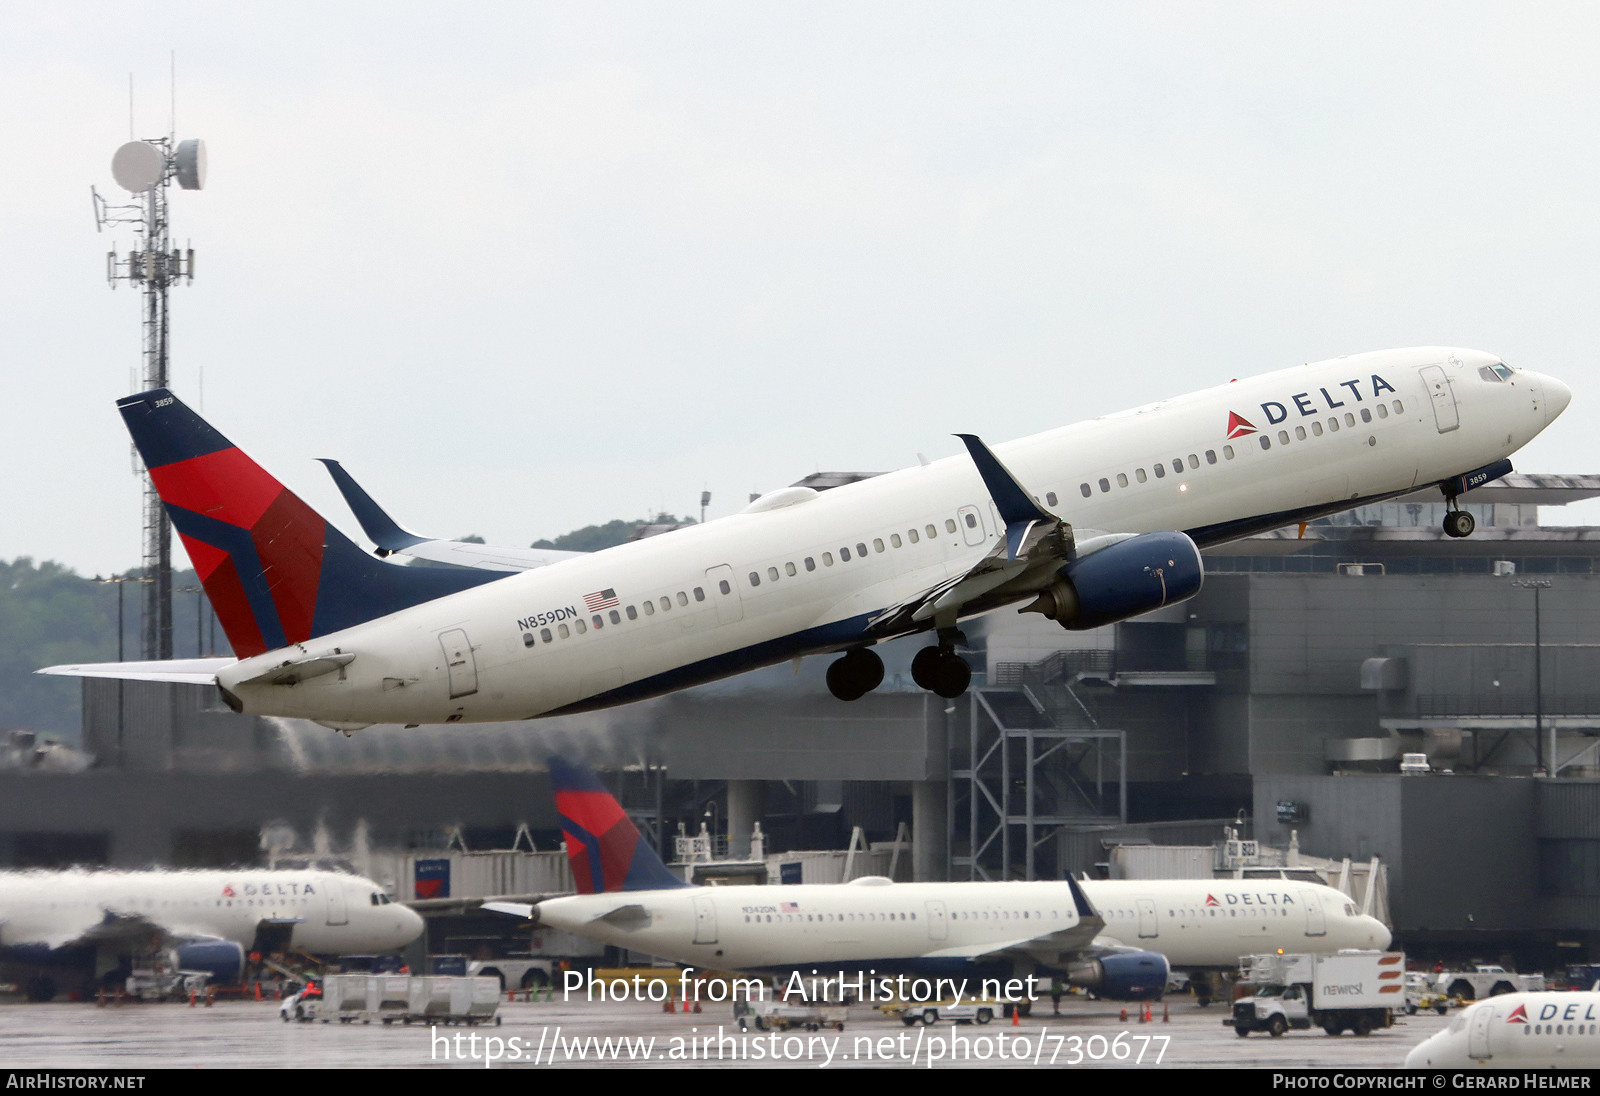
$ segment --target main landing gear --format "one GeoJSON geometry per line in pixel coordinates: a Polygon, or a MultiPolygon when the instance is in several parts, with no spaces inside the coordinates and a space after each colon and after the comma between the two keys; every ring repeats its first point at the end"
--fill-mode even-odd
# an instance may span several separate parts
{"type": "MultiPolygon", "coordinates": [[[[963,639],[958,631],[948,636],[941,634],[939,644],[919,650],[911,663],[912,678],[918,686],[946,699],[958,698],[968,689],[972,674],[970,666],[955,650],[955,644],[963,639]]],[[[886,672],[881,658],[870,648],[862,647],[849,650],[829,665],[826,674],[827,688],[838,700],[855,701],[882,684],[886,672]]]]}
{"type": "Polygon", "coordinates": [[[827,686],[832,694],[840,700],[853,701],[876,688],[884,679],[884,666],[880,657],[868,647],[851,650],[829,665],[826,675],[827,686]]]}
{"type": "Polygon", "coordinates": [[[954,651],[954,640],[942,636],[939,645],[924,648],[914,657],[911,668],[913,679],[917,685],[943,698],[952,699],[961,696],[967,689],[971,680],[971,668],[963,658],[954,651]]]}

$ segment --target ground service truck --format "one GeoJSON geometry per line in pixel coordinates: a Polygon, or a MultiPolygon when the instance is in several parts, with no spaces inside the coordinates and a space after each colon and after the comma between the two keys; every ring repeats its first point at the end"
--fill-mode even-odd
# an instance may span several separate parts
{"type": "Polygon", "coordinates": [[[1256,992],[1235,1002],[1232,1017],[1227,1021],[1241,1038],[1257,1030],[1278,1037],[1288,1030],[1319,1026],[1332,1036],[1349,1029],[1362,1036],[1390,1023],[1391,1009],[1405,1007],[1405,960],[1402,952],[1342,951],[1332,954],[1275,954],[1247,956],[1241,961],[1241,982],[1253,984],[1256,992]]]}

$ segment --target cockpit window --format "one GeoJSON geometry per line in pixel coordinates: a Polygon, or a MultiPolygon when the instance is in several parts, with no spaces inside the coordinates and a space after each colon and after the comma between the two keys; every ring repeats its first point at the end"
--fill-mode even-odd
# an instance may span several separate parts
{"type": "Polygon", "coordinates": [[[1480,367],[1479,372],[1482,379],[1494,383],[1498,383],[1504,380],[1509,380],[1513,372],[1511,368],[1502,363],[1497,363],[1491,366],[1480,367]]]}

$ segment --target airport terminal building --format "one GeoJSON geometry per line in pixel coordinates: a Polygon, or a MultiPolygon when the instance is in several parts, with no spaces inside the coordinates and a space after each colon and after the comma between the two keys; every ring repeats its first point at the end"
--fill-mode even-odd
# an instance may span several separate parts
{"type": "MultiPolygon", "coordinates": [[[[1043,617],[1004,611],[965,626],[976,674],[968,694],[947,702],[914,686],[908,669],[920,639],[884,644],[885,683],[855,703],[836,701],[821,682],[827,659],[776,667],[612,711],[514,724],[366,729],[349,738],[308,722],[235,716],[212,689],[85,680],[83,744],[95,763],[82,773],[0,767],[0,866],[221,866],[279,856],[351,855],[509,847],[522,827],[543,850],[559,839],[542,760],[552,752],[592,762],[644,820],[726,841],[732,857],[748,857],[757,822],[766,853],[845,848],[854,833],[905,850],[893,859],[902,878],[1059,878],[1063,873],[1104,870],[1117,844],[1208,845],[1229,825],[1257,841],[1336,861],[1382,862],[1396,937],[1409,951],[1455,957],[1513,955],[1530,966],[1600,955],[1600,641],[1600,528],[1541,524],[1564,504],[1600,495],[1600,476],[1513,475],[1464,497],[1478,524],[1471,539],[1446,538],[1438,493],[1415,495],[1208,551],[1205,588],[1191,601],[1095,632],[1067,632],[1043,617]]],[[[397,897],[410,897],[415,880],[394,878],[397,897]]]]}

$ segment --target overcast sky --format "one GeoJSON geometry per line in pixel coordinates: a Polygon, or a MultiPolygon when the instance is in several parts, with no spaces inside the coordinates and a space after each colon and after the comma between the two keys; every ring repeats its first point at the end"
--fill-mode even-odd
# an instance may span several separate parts
{"type": "Polygon", "coordinates": [[[957,451],[956,430],[1002,440],[1242,376],[1345,353],[1420,343],[1477,347],[1565,379],[1576,392],[1567,415],[1516,459],[1521,471],[1600,472],[1592,446],[1599,263],[1600,9],[1589,3],[718,3],[386,3],[12,4],[0,40],[0,130],[10,168],[0,295],[12,395],[0,555],[58,559],[88,574],[139,562],[139,487],[113,401],[139,386],[139,293],[104,283],[105,251],[132,243],[131,228],[95,234],[89,188],[120,199],[108,165],[119,143],[170,131],[169,54],[177,53],[176,137],[205,139],[212,168],[203,192],[171,191],[174,238],[198,254],[195,284],[173,290],[173,388],[320,510],[357,532],[314,457],[337,456],[403,522],[425,533],[519,544],[618,516],[692,512],[708,488],[714,516],[818,469],[885,470],[957,451]]]}

